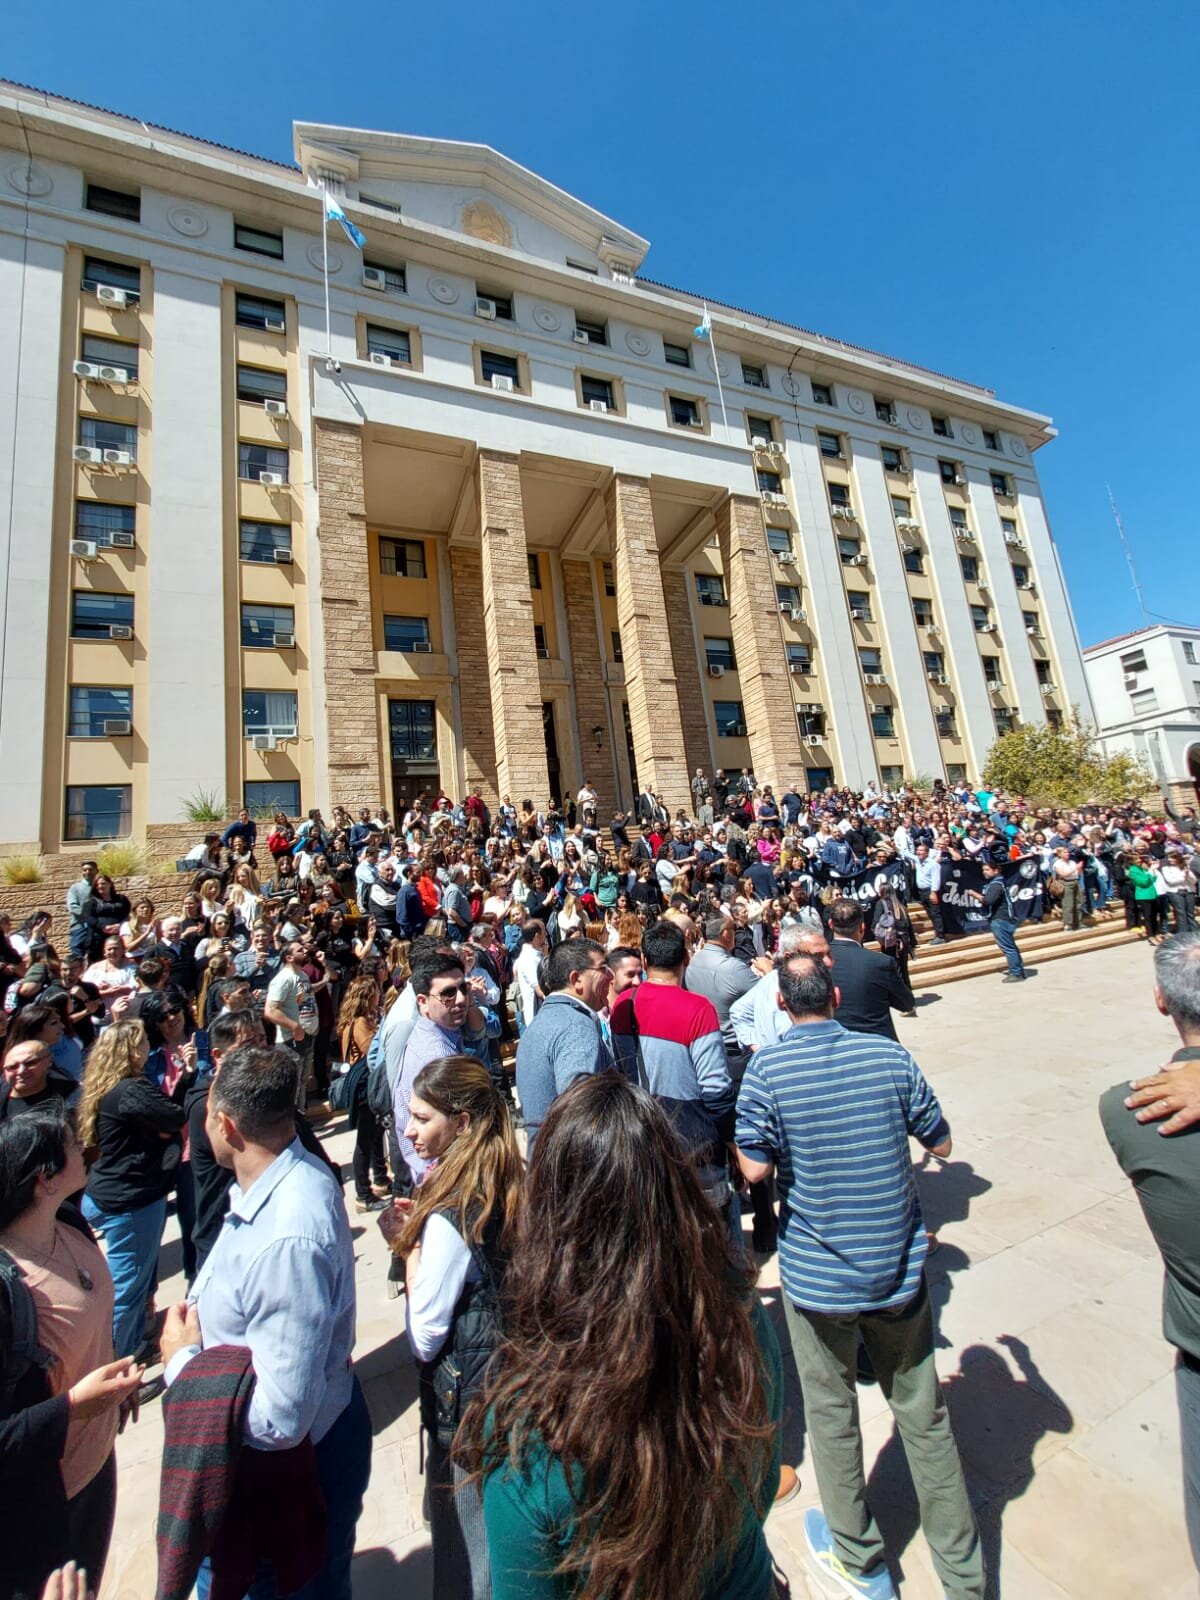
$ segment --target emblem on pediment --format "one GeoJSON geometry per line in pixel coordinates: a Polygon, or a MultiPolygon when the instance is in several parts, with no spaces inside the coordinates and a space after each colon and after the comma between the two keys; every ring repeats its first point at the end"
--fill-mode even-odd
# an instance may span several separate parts
{"type": "Polygon", "coordinates": [[[464,205],[460,215],[460,229],[465,234],[485,242],[512,249],[514,241],[511,223],[487,200],[474,200],[464,205]]]}

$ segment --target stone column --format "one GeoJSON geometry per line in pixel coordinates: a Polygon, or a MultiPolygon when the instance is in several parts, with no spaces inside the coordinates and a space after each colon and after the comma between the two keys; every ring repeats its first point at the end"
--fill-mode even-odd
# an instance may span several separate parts
{"type": "MultiPolygon", "coordinates": [[[[461,739],[467,790],[479,783],[489,809],[494,810],[501,796],[496,787],[496,755],[487,639],[484,624],[482,557],[480,549],[452,545],[449,552],[458,675],[461,739]]],[[[512,796],[519,805],[520,796],[512,796]]]]}
{"type": "Polygon", "coordinates": [[[772,784],[778,794],[791,785],[803,793],[804,763],[791,682],[779,622],[774,579],[760,506],[750,497],[731,496],[717,509],[716,522],[728,592],[731,622],[753,771],[759,782],[772,784]]]}
{"type": "Polygon", "coordinates": [[[362,436],[360,427],[314,419],[317,482],[320,508],[321,606],[324,639],[329,788],[332,801],[352,808],[361,803],[392,802],[380,752],[376,661],[366,523],[362,436]]]}
{"type": "Polygon", "coordinates": [[[577,730],[584,771],[597,793],[600,812],[605,815],[616,807],[616,793],[613,775],[613,731],[609,721],[602,654],[598,634],[592,562],[565,558],[561,562],[563,594],[571,656],[573,699],[577,730]],[[598,726],[604,730],[604,742],[598,751],[593,729],[598,726]]]}
{"type": "Polygon", "coordinates": [[[606,493],[606,513],[612,534],[618,618],[624,662],[626,696],[630,715],[639,784],[660,795],[671,814],[680,807],[690,812],[691,798],[679,699],[649,487],[645,480],[617,475],[606,493]]]}
{"type": "Polygon", "coordinates": [[[483,616],[490,681],[496,764],[496,787],[500,794],[509,793],[515,803],[530,797],[538,804],[548,798],[549,784],[541,705],[542,697],[534,637],[522,495],[517,457],[486,449],[479,453],[477,473],[481,536],[483,616]]]}
{"type": "Polygon", "coordinates": [[[689,780],[698,767],[711,779],[715,770],[705,707],[705,699],[697,641],[690,601],[690,577],[686,570],[679,568],[663,570],[662,578],[667,620],[678,693],[689,780]]]}

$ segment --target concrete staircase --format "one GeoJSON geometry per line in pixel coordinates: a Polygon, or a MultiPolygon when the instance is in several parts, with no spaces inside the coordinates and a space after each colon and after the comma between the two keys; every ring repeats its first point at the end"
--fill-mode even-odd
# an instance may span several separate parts
{"type": "MultiPolygon", "coordinates": [[[[1007,962],[989,933],[958,939],[936,947],[931,946],[933,931],[923,907],[917,905],[907,907],[920,943],[910,960],[909,975],[913,991],[920,992],[974,977],[1005,972],[1007,962]]],[[[1126,930],[1123,909],[1116,901],[1105,910],[1097,911],[1083,928],[1069,932],[1065,931],[1056,905],[1040,925],[1025,924],[1017,930],[1017,941],[1024,963],[1030,968],[1110,946],[1140,942],[1136,930],[1126,930]]]]}

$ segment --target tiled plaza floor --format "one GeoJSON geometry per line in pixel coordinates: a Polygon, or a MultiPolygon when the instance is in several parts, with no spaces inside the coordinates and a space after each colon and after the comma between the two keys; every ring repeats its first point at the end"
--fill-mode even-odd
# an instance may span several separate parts
{"type": "MultiPolygon", "coordinates": [[[[925,997],[915,1020],[900,1020],[899,1029],[939,1094],[956,1136],[953,1161],[927,1164],[920,1177],[928,1224],[942,1242],[930,1265],[941,1346],[939,1364],[988,1551],[993,1594],[1006,1600],[1195,1600],[1197,1585],[1183,1530],[1172,1352],[1160,1334],[1161,1266],[1126,1181],[1111,1158],[1096,1116],[1096,1098],[1109,1084],[1157,1066],[1174,1049],[1174,1030],[1153,1010],[1148,954],[1128,946],[1049,965],[1022,989],[985,977],[925,997]]],[[[360,1285],[358,1362],[376,1427],[373,1478],[359,1532],[355,1600],[425,1600],[429,1592],[429,1544],[421,1523],[415,1376],[403,1337],[403,1303],[384,1298],[384,1251],[372,1220],[355,1219],[360,1285]]],[[[878,1388],[860,1390],[872,1503],[885,1533],[904,1600],[931,1600],[941,1594],[922,1536],[903,1454],[878,1388]]],[[[120,1496],[114,1546],[102,1600],[145,1600],[154,1593],[154,1528],[161,1429],[157,1403],[119,1443],[120,1496]]],[[[802,1410],[789,1359],[785,1455],[802,1473],[802,1495],[767,1524],[770,1543],[799,1600],[823,1593],[804,1573],[802,1516],[817,1497],[804,1451],[802,1410]]],[[[161,1302],[181,1291],[177,1242],[167,1241],[161,1302]]],[[[760,1281],[786,1347],[774,1260],[760,1281]]],[[[348,1160],[351,1140],[338,1132],[330,1147],[348,1160]]]]}

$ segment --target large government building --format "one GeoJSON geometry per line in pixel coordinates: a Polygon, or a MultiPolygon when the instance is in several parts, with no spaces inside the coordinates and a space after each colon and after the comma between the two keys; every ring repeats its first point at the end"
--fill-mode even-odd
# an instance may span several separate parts
{"type": "Polygon", "coordinates": [[[296,123],[293,167],[22,87],[0,85],[0,516],[6,517],[0,717],[1,847],[44,850],[177,822],[197,790],[288,810],[382,802],[397,810],[422,788],[544,800],[590,781],[608,807],[650,785],[673,807],[687,803],[690,771],[748,767],[779,786],[977,775],[999,730],[1091,708],[1080,650],[1033,459],[1054,432],[1045,417],[998,400],[991,391],[728,305],[711,304],[712,343],[697,334],[703,301],[642,274],[648,241],[486,146],[296,123]],[[322,185],[367,237],[362,253],[331,223],[324,273],[322,185]]]}

